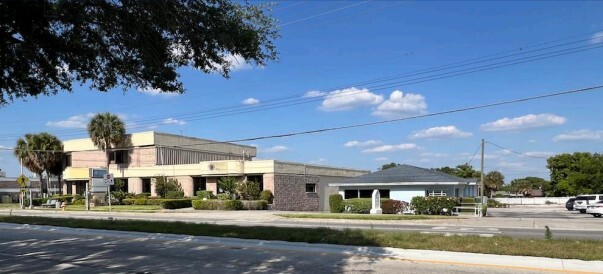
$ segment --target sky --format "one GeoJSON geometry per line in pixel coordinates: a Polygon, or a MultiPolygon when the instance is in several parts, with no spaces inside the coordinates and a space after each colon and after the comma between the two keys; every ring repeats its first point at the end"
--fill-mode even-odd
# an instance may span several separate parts
{"type": "Polygon", "coordinates": [[[216,73],[206,74],[192,68],[180,68],[179,73],[187,91],[184,95],[165,94],[153,89],[124,91],[120,88],[104,93],[76,84],[72,93],[16,101],[0,109],[0,168],[10,176],[19,175],[19,165],[10,150],[24,133],[51,132],[63,140],[88,137],[84,127],[94,113],[113,112],[126,121],[128,134],[151,130],[224,141],[383,121],[408,117],[414,118],[369,126],[243,143],[258,146],[258,158],[292,161],[376,171],[382,164],[393,162],[431,168],[469,163],[479,170],[480,163],[479,144],[485,138],[485,171],[501,171],[507,181],[528,176],[549,177],[545,159],[556,154],[580,151],[600,152],[603,147],[603,125],[601,121],[603,89],[461,112],[429,116],[451,110],[588,87],[603,84],[603,49],[596,46],[603,43],[603,2],[501,2],[369,1],[364,2],[288,1],[276,3],[271,14],[278,20],[281,38],[275,40],[280,60],[257,68],[238,56],[230,56],[233,62],[231,77],[227,80],[216,73]]]}

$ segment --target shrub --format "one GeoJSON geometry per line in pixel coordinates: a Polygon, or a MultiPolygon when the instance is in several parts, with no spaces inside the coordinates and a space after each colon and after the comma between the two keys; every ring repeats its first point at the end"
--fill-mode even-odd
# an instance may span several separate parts
{"type": "Polygon", "coordinates": [[[268,202],[264,200],[254,200],[250,201],[249,200],[245,201],[241,201],[243,205],[243,208],[241,209],[250,210],[264,210],[268,209],[268,202]]]}
{"type": "Polygon", "coordinates": [[[145,199],[151,196],[151,193],[141,193],[137,194],[133,194],[133,197],[131,198],[137,199],[141,199],[141,198],[145,199]]]}
{"type": "Polygon", "coordinates": [[[158,196],[161,197],[166,197],[167,193],[171,191],[182,191],[182,188],[178,182],[177,179],[173,178],[169,178],[165,176],[158,176],[156,177],[155,178],[155,190],[158,196]]]}
{"type": "Polygon", "coordinates": [[[475,198],[467,197],[462,197],[461,199],[460,197],[461,203],[476,203],[476,199],[475,198]]]}
{"type": "Polygon", "coordinates": [[[147,199],[135,199],[133,203],[133,205],[147,205],[147,199]]]}
{"type": "Polygon", "coordinates": [[[35,206],[41,206],[41,204],[45,204],[48,200],[47,198],[33,198],[32,201],[32,205],[35,206]]]}
{"type": "Polygon", "coordinates": [[[227,210],[240,210],[244,208],[244,207],[243,203],[239,200],[228,200],[224,202],[224,208],[227,210]]]}
{"type": "Polygon", "coordinates": [[[71,203],[74,197],[75,196],[69,195],[54,195],[49,198],[50,199],[57,200],[61,202],[71,203]]]}
{"type": "Polygon", "coordinates": [[[269,190],[263,190],[260,194],[259,200],[263,200],[267,201],[270,204],[274,203],[273,202],[273,197],[274,199],[273,193],[269,190]]]}
{"type": "Polygon", "coordinates": [[[212,192],[210,191],[197,191],[196,194],[197,198],[202,199],[210,199],[214,197],[212,192]]]}
{"type": "Polygon", "coordinates": [[[256,200],[259,198],[260,194],[260,186],[258,182],[250,181],[241,181],[243,182],[238,182],[236,188],[237,192],[241,198],[241,199],[248,200],[256,200]]]}
{"type": "Polygon", "coordinates": [[[219,200],[192,200],[192,205],[195,210],[218,210],[222,209],[223,205],[224,202],[219,200]]]}
{"type": "Polygon", "coordinates": [[[370,198],[356,198],[352,199],[348,199],[344,201],[345,208],[345,212],[354,213],[369,213],[372,207],[372,203],[370,198]]]}
{"type": "Polygon", "coordinates": [[[402,201],[396,200],[383,200],[381,203],[382,213],[385,214],[396,214],[404,212],[407,208],[408,207],[408,203],[402,201]]]}
{"type": "Polygon", "coordinates": [[[233,200],[236,193],[236,191],[238,183],[236,177],[232,177],[228,176],[230,177],[222,177],[218,180],[217,185],[220,188],[226,193],[232,196],[233,200]]]}
{"type": "Polygon", "coordinates": [[[146,205],[160,205],[161,201],[165,200],[163,199],[146,199],[146,205]]]}
{"type": "Polygon", "coordinates": [[[342,195],[338,194],[334,194],[329,196],[329,200],[330,210],[331,213],[340,213],[344,212],[345,208],[344,201],[342,195]]]}
{"type": "Polygon", "coordinates": [[[131,198],[127,198],[125,199],[121,202],[125,205],[134,205],[134,201],[135,203],[136,199],[131,198]]]}
{"type": "Polygon", "coordinates": [[[117,204],[123,204],[123,201],[126,197],[126,193],[120,190],[119,191],[115,191],[111,192],[112,198],[113,198],[112,203],[117,204]]]}
{"type": "Polygon", "coordinates": [[[411,202],[411,206],[415,213],[415,214],[436,215],[444,214],[447,215],[451,215],[453,210],[457,203],[455,198],[449,197],[426,197],[418,196],[412,198],[411,202]]]}
{"type": "Polygon", "coordinates": [[[165,196],[165,198],[170,199],[180,199],[184,198],[184,192],[182,191],[168,191],[165,196]]]}
{"type": "Polygon", "coordinates": [[[85,199],[76,199],[78,200],[73,200],[72,203],[72,205],[85,205],[85,199]]]}
{"type": "Polygon", "coordinates": [[[482,215],[483,217],[487,216],[487,213],[488,207],[485,203],[483,206],[482,204],[482,215]]]}
{"type": "Polygon", "coordinates": [[[232,196],[226,193],[221,193],[223,194],[218,194],[217,197],[218,200],[232,200],[232,196]]]}
{"type": "Polygon", "coordinates": [[[497,208],[502,207],[500,208],[508,207],[508,205],[504,203],[499,202],[493,199],[488,199],[487,204],[488,207],[495,207],[497,208]]]}
{"type": "Polygon", "coordinates": [[[191,199],[164,199],[160,201],[160,206],[165,209],[172,209],[187,208],[192,206],[191,199]]]}

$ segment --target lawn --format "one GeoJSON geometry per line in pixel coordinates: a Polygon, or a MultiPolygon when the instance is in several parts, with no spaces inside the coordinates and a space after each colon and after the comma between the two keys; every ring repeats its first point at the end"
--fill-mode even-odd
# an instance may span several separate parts
{"type": "Polygon", "coordinates": [[[445,216],[429,215],[412,215],[390,214],[381,214],[377,215],[363,214],[353,214],[331,213],[311,213],[307,214],[274,214],[277,216],[289,218],[301,218],[324,219],[342,219],[365,220],[415,220],[438,219],[447,219],[460,218],[458,217],[445,216]]]}
{"type": "Polygon", "coordinates": [[[360,246],[394,247],[396,248],[434,250],[509,255],[546,257],[566,259],[603,260],[603,241],[591,240],[573,240],[555,239],[553,230],[553,240],[544,240],[544,230],[541,239],[533,239],[502,237],[497,236],[490,238],[474,236],[446,236],[434,234],[423,234],[411,232],[399,232],[375,230],[362,230],[350,229],[340,230],[324,228],[309,228],[232,226],[228,225],[197,224],[177,222],[141,221],[125,220],[96,220],[65,218],[30,217],[20,216],[0,216],[0,222],[5,222],[25,224],[62,226],[66,227],[161,233],[201,236],[227,237],[248,239],[277,240],[296,242],[321,243],[360,246]]]}
{"type": "Polygon", "coordinates": [[[19,208],[19,203],[0,203],[0,209],[4,209],[19,208]]]}
{"type": "MultiPolygon", "coordinates": [[[[156,212],[162,209],[160,205],[115,205],[111,207],[111,211],[120,212],[156,212]]],[[[67,211],[85,211],[85,205],[67,205],[66,208],[67,211]]],[[[109,212],[109,206],[98,206],[89,208],[92,211],[98,211],[109,212]]]]}

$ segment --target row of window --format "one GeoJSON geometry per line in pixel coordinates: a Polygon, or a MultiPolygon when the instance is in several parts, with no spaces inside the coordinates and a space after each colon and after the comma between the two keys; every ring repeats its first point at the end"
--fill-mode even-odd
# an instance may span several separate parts
{"type": "MultiPolygon", "coordinates": [[[[361,198],[372,198],[373,189],[346,189],[344,192],[344,199],[361,198]]],[[[390,190],[388,189],[379,189],[379,193],[381,198],[390,198],[390,190]]]]}

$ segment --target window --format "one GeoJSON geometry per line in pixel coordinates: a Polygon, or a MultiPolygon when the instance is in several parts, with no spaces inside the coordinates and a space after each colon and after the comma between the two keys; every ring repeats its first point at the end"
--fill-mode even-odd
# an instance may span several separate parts
{"type": "Polygon", "coordinates": [[[260,191],[262,191],[264,190],[263,183],[263,175],[253,175],[251,176],[247,176],[247,181],[252,181],[258,183],[260,188],[260,191]]]}
{"type": "Polygon", "coordinates": [[[447,196],[446,192],[445,192],[442,190],[426,190],[426,195],[424,196],[435,197],[443,197],[447,196]]]}
{"type": "Polygon", "coordinates": [[[359,191],[359,198],[372,198],[372,196],[373,190],[367,189],[362,189],[360,190],[359,191]]]}
{"type": "Polygon", "coordinates": [[[347,189],[349,190],[344,190],[344,199],[349,199],[358,198],[358,190],[355,189],[351,190],[347,189]]]}
{"type": "Polygon", "coordinates": [[[193,187],[194,191],[203,191],[207,190],[206,185],[206,178],[204,177],[193,177],[193,187]]]}
{"type": "Polygon", "coordinates": [[[142,193],[151,193],[151,179],[149,178],[143,178],[142,181],[142,193]]]}
{"type": "Polygon", "coordinates": [[[63,166],[67,167],[70,167],[72,164],[72,158],[71,154],[65,154],[64,159],[64,163],[65,165],[63,166]]]}
{"type": "Polygon", "coordinates": [[[379,189],[380,197],[381,198],[385,198],[389,199],[390,197],[390,190],[388,189],[379,189]]]}
{"type": "Polygon", "coordinates": [[[306,192],[309,193],[316,193],[316,184],[306,184],[306,192]]]}

